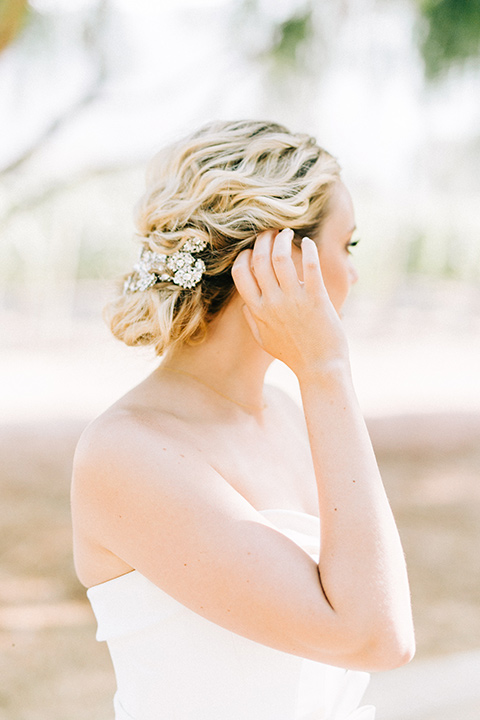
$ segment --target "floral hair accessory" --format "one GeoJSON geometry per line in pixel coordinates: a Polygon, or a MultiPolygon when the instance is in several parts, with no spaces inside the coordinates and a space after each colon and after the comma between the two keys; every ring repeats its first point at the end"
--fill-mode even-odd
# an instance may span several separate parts
{"type": "Polygon", "coordinates": [[[147,290],[158,283],[171,282],[183,288],[192,288],[199,283],[205,270],[205,264],[202,259],[194,257],[193,253],[199,253],[207,247],[206,241],[197,239],[188,239],[180,250],[170,255],[159,253],[143,248],[141,252],[139,262],[134,265],[134,271],[126,280],[124,286],[124,294],[147,290]]]}

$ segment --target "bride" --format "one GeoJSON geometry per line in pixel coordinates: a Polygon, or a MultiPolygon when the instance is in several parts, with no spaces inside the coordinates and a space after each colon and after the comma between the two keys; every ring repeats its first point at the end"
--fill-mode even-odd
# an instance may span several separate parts
{"type": "Polygon", "coordinates": [[[111,331],[128,345],[149,345],[163,358],[157,369],[92,423],[82,435],[75,456],[72,494],[75,564],[98,621],[97,638],[108,643],[116,675],[115,718],[119,720],[372,720],[376,711],[370,706],[358,708],[370,671],[396,668],[412,658],[414,644],[409,592],[402,547],[352,385],[347,343],[339,315],[350,287],[357,279],[351,256],[355,223],[352,203],[335,159],[308,137],[270,122],[215,122],[160,152],[148,167],[146,192],[136,212],[140,257],[108,311],[111,331]],[[297,376],[303,401],[302,410],[280,390],[264,385],[265,372],[275,357],[285,363],[297,376]]]}

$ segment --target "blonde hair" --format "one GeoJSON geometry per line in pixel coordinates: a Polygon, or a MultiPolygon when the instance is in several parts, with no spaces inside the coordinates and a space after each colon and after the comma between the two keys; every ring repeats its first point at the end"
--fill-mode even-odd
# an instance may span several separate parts
{"type": "Polygon", "coordinates": [[[254,121],[210,123],[188,137],[165,148],[152,159],[146,174],[146,190],[137,207],[136,226],[142,245],[153,251],[168,254],[176,252],[190,237],[207,241],[207,250],[202,253],[206,266],[202,280],[193,288],[187,290],[172,283],[162,283],[146,290],[121,295],[107,306],[106,313],[113,334],[128,345],[152,345],[158,356],[177,343],[202,341],[211,320],[233,296],[235,289],[230,269],[240,251],[253,246],[256,236],[266,229],[292,228],[300,235],[315,236],[326,214],[333,184],[339,179],[340,169],[337,161],[308,135],[291,133],[283,126],[273,123],[254,121]]]}

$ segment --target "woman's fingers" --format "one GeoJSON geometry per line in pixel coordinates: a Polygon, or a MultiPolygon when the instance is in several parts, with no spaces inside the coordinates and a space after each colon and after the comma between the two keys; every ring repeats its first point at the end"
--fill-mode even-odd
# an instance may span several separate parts
{"type": "Polygon", "coordinates": [[[318,253],[318,249],[314,241],[305,236],[302,241],[302,255],[303,277],[304,286],[308,294],[317,295],[322,292],[326,292],[323,281],[318,253]]]}
{"type": "MultiPolygon", "coordinates": [[[[277,297],[280,290],[288,294],[299,288],[299,281],[296,269],[292,257],[292,242],[294,234],[291,229],[287,228],[277,233],[274,229],[263,232],[257,237],[253,250],[244,250],[237,257],[232,268],[233,278],[238,291],[246,303],[251,306],[260,300],[262,296],[277,297]]],[[[315,256],[319,272],[317,249],[313,241],[308,241],[315,256]]]]}
{"type": "Polygon", "coordinates": [[[255,242],[252,255],[251,262],[254,274],[262,294],[270,295],[278,290],[278,282],[273,268],[272,259],[272,251],[273,243],[276,232],[273,230],[268,230],[259,234],[255,242]]]}
{"type": "Polygon", "coordinates": [[[232,266],[232,276],[236,287],[240,295],[247,305],[252,305],[258,302],[261,297],[261,292],[255,277],[252,271],[251,261],[252,249],[246,249],[239,253],[232,266]]]}
{"type": "Polygon", "coordinates": [[[299,287],[299,281],[295,266],[292,259],[292,242],[294,234],[292,230],[287,228],[278,233],[274,241],[272,253],[272,263],[278,283],[284,292],[292,292],[299,287]]]}

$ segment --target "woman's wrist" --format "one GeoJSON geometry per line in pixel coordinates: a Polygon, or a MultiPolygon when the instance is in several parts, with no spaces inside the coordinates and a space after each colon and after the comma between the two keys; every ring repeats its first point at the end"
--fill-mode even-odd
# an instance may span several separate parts
{"type": "Polygon", "coordinates": [[[306,364],[295,371],[298,380],[301,388],[311,385],[328,387],[338,385],[343,385],[347,382],[351,384],[351,371],[349,359],[345,358],[338,358],[327,361],[317,361],[306,364]]]}

